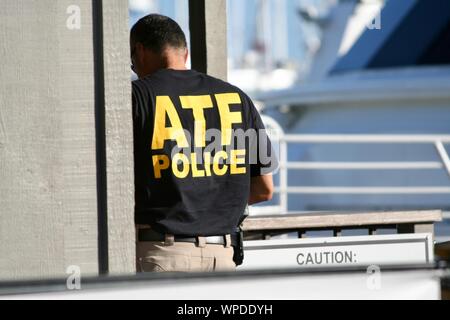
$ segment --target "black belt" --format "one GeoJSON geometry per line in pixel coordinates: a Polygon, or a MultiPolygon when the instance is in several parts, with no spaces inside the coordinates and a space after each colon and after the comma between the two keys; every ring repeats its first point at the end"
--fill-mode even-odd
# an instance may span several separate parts
{"type": "MultiPolygon", "coordinates": [[[[152,229],[138,229],[138,240],[142,242],[164,242],[166,239],[166,235],[158,232],[152,229]]],[[[226,236],[210,236],[205,238],[207,244],[211,244],[226,245],[226,236]]],[[[174,235],[174,241],[179,242],[198,243],[200,237],[196,237],[182,236],[174,235]]]]}

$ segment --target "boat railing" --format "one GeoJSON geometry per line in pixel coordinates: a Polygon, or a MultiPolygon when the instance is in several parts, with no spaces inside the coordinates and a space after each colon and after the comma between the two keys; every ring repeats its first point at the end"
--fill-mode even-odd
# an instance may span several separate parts
{"type": "Polygon", "coordinates": [[[450,186],[394,186],[379,186],[375,187],[361,186],[289,186],[288,170],[445,170],[450,177],[450,158],[444,146],[450,143],[450,135],[394,135],[362,134],[284,134],[282,129],[277,126],[276,122],[264,119],[271,131],[271,137],[278,146],[280,167],[278,172],[279,180],[274,192],[279,195],[279,203],[272,206],[253,207],[250,211],[251,214],[288,214],[288,195],[293,194],[350,194],[354,195],[383,194],[391,195],[396,194],[450,194],[450,186]],[[288,147],[295,144],[326,144],[427,144],[434,145],[440,161],[434,161],[370,162],[324,162],[302,161],[288,161],[288,147]]]}

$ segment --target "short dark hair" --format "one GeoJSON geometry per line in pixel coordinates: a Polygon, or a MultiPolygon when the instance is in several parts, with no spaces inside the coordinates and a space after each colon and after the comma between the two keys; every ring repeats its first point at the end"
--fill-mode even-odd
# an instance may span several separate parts
{"type": "Polygon", "coordinates": [[[148,48],[156,53],[161,53],[166,47],[181,48],[186,48],[187,44],[186,37],[180,26],[173,20],[169,17],[157,14],[151,14],[142,18],[132,27],[130,36],[132,43],[142,43],[144,47],[148,48]]]}

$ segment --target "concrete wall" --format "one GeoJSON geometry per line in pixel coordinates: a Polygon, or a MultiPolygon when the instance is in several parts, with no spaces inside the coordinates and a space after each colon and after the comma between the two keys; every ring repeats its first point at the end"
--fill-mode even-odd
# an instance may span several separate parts
{"type": "Polygon", "coordinates": [[[227,0],[207,0],[205,3],[205,15],[206,37],[207,67],[207,73],[212,76],[219,78],[226,81],[227,79],[228,66],[227,37],[227,0]]]}
{"type": "Polygon", "coordinates": [[[103,6],[105,87],[107,172],[108,244],[109,270],[110,274],[121,274],[135,272],[134,197],[133,138],[131,111],[130,53],[129,45],[128,14],[128,1],[120,0],[103,0],[103,6]]]}
{"type": "Polygon", "coordinates": [[[227,77],[227,0],[189,0],[189,18],[192,68],[196,70],[226,81],[227,77]]]}
{"type": "MultiPolygon", "coordinates": [[[[92,10],[91,0],[3,0],[0,11],[0,280],[11,279],[63,277],[69,265],[80,266],[83,275],[94,275],[98,273],[98,231],[95,105],[92,10]],[[80,8],[80,23],[78,29],[77,8],[80,8]]],[[[130,105],[129,60],[126,1],[104,1],[104,29],[107,167],[108,190],[109,257],[110,270],[115,273],[134,272],[133,199],[131,125],[130,105]]]]}

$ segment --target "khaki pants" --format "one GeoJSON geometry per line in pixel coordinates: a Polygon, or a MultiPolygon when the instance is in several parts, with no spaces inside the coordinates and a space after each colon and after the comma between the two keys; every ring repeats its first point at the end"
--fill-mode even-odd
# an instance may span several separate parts
{"type": "Polygon", "coordinates": [[[210,244],[203,244],[197,245],[193,243],[181,242],[175,242],[171,245],[166,245],[165,242],[137,242],[137,272],[200,272],[223,271],[235,271],[236,266],[233,260],[233,247],[226,247],[222,245],[210,244]]]}

